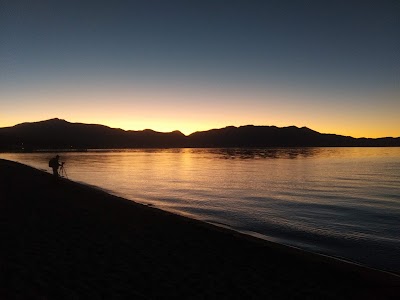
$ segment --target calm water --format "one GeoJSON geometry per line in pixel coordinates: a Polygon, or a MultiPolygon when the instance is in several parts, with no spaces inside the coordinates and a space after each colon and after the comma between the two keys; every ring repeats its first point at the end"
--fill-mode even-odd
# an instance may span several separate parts
{"type": "MultiPolygon", "coordinates": [[[[289,149],[147,149],[116,151],[93,151],[82,153],[61,153],[61,160],[66,162],[66,169],[69,179],[96,186],[114,194],[139,202],[156,206],[166,210],[252,234],[260,235],[266,239],[312,251],[343,258],[381,269],[400,272],[400,148],[296,148],[289,149]]],[[[14,154],[0,153],[0,157],[24,163],[37,168],[50,171],[47,165],[52,153],[14,154]]]]}

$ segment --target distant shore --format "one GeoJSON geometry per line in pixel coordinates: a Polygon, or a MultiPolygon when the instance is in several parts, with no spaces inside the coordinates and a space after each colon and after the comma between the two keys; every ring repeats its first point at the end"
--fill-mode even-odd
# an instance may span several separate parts
{"type": "Polygon", "coordinates": [[[321,133],[306,127],[289,126],[285,127],[248,125],[236,127],[232,126],[204,131],[198,131],[186,136],[179,131],[167,132],[157,132],[149,129],[137,131],[118,129],[96,124],[72,123],[61,119],[55,118],[53,119],[30,123],[23,123],[10,127],[0,128],[0,148],[4,151],[33,151],[37,149],[77,149],[154,148],[247,148],[286,147],[400,147],[400,137],[362,138],[356,138],[334,134],[321,133]]]}
{"type": "Polygon", "coordinates": [[[200,298],[275,299],[279,298],[380,299],[397,298],[400,294],[400,277],[322,256],[305,252],[245,235],[132,202],[77,183],[62,179],[56,181],[50,174],[13,162],[0,159],[0,236],[2,243],[0,250],[0,298],[58,299],[63,298],[169,298],[177,297],[189,299],[200,298]]]}

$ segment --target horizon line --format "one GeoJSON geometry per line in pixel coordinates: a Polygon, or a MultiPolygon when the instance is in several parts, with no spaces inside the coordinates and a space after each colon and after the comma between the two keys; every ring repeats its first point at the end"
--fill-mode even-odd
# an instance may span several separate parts
{"type": "Polygon", "coordinates": [[[112,127],[108,125],[96,123],[72,122],[61,118],[55,117],[53,118],[36,121],[30,121],[19,123],[9,126],[4,127],[0,127],[0,128],[8,128],[13,127],[24,124],[29,124],[46,122],[51,121],[63,121],[72,124],[93,125],[104,126],[113,129],[121,130],[126,131],[151,131],[161,133],[169,133],[178,132],[187,137],[195,133],[200,132],[205,132],[213,130],[218,130],[230,127],[238,128],[243,127],[266,127],[285,128],[294,127],[300,129],[304,128],[322,134],[332,135],[336,135],[358,139],[375,139],[394,138],[392,139],[400,138],[400,136],[386,136],[373,138],[367,137],[355,137],[348,135],[343,135],[335,133],[326,133],[317,131],[307,126],[301,126],[292,125],[284,126],[280,127],[275,125],[256,125],[252,124],[240,125],[237,126],[233,125],[227,125],[223,127],[194,131],[188,134],[183,133],[182,131],[177,129],[170,131],[159,131],[147,128],[141,130],[131,129],[125,129],[116,127],[112,127]]]}

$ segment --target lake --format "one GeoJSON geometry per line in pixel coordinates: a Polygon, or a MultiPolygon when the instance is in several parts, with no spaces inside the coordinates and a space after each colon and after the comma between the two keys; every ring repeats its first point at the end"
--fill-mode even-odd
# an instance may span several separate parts
{"type": "MultiPolygon", "coordinates": [[[[229,228],[276,242],[323,254],[345,259],[379,269],[400,273],[400,148],[269,148],[265,149],[157,149],[91,150],[87,152],[59,152],[69,179],[100,188],[110,193],[141,203],[229,228]]],[[[16,161],[50,172],[47,161],[55,154],[42,152],[38,153],[0,153],[0,158],[16,161]]]]}

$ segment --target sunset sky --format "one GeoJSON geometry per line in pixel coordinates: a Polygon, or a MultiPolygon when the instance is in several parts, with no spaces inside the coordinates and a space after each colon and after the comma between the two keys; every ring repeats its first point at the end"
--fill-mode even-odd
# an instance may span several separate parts
{"type": "Polygon", "coordinates": [[[73,1],[16,0],[0,2],[0,127],[11,126],[18,123],[38,121],[57,117],[71,122],[96,123],[125,129],[140,130],[148,128],[159,131],[179,130],[186,134],[196,131],[235,125],[307,126],[320,132],[364,137],[400,136],[400,1],[293,1],[211,0],[73,1]]]}

